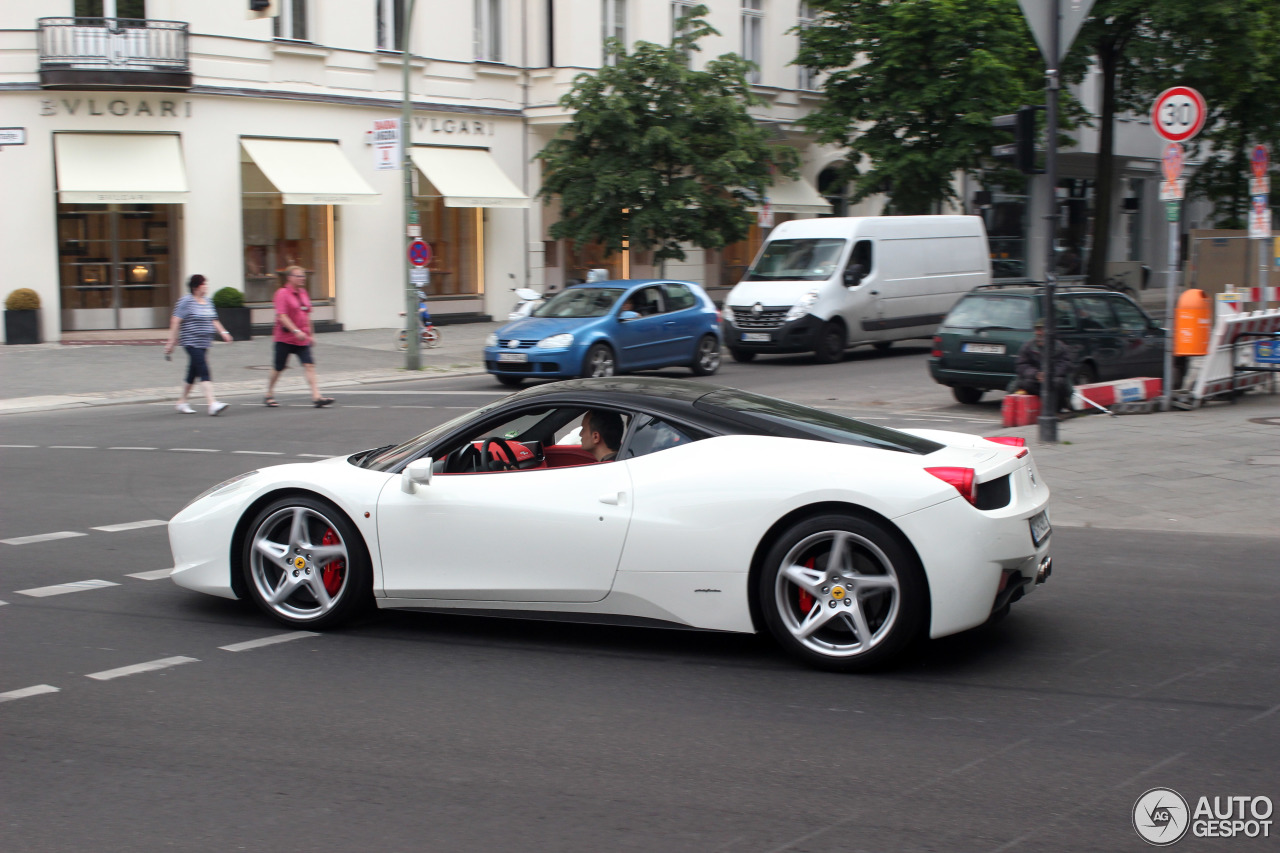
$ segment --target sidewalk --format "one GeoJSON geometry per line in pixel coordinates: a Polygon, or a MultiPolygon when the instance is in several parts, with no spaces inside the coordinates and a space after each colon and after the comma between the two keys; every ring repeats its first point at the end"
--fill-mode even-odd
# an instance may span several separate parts
{"type": "MultiPolygon", "coordinates": [[[[1059,424],[1059,444],[1040,444],[1038,426],[985,431],[1022,437],[1033,450],[1038,468],[1054,490],[1052,517],[1055,525],[1210,534],[1280,535],[1280,394],[1251,392],[1234,404],[1214,401],[1197,410],[1112,417],[1091,413],[1059,424]]],[[[185,356],[181,351],[165,363],[160,346],[71,346],[56,344],[0,348],[0,415],[114,404],[175,400],[185,356]]],[[[395,349],[395,330],[385,329],[321,334],[316,341],[316,353],[321,389],[340,397],[341,387],[483,372],[482,342],[501,323],[443,326],[441,346],[422,350],[422,371],[411,373],[404,369],[404,354],[395,349]]],[[[272,340],[265,338],[214,346],[210,358],[219,398],[262,398],[271,362],[272,340]]],[[[303,371],[292,366],[281,378],[276,391],[285,397],[307,394],[303,371]]],[[[950,406],[950,397],[941,389],[939,407],[950,406]]]]}

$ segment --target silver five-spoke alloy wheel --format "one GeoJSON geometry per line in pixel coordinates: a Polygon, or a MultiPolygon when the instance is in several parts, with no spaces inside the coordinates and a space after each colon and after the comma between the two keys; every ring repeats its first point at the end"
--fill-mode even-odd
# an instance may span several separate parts
{"type": "Polygon", "coordinates": [[[585,359],[585,375],[589,377],[609,377],[615,374],[616,365],[613,352],[607,345],[598,343],[591,347],[585,359]]]}
{"type": "Polygon", "coordinates": [[[699,341],[692,370],[695,375],[702,376],[707,376],[717,373],[721,363],[721,343],[714,335],[705,335],[699,341]]]}

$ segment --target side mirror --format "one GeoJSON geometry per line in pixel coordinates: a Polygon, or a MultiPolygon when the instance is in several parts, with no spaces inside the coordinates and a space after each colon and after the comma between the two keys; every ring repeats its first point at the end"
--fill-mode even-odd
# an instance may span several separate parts
{"type": "Polygon", "coordinates": [[[431,456],[412,461],[403,471],[401,477],[401,490],[407,494],[415,494],[417,484],[428,485],[432,478],[432,471],[433,461],[431,456]]]}
{"type": "Polygon", "coordinates": [[[865,272],[860,268],[847,268],[843,274],[843,282],[846,287],[854,287],[859,285],[865,276],[865,272]]]}
{"type": "Polygon", "coordinates": [[[619,321],[623,321],[623,322],[637,319],[641,316],[638,312],[629,310],[620,313],[619,317],[619,321]]]}

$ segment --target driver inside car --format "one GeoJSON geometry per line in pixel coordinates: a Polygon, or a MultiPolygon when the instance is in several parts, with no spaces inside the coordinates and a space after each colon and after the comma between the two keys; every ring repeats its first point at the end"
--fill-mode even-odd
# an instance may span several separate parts
{"type": "Polygon", "coordinates": [[[582,420],[580,437],[581,447],[593,455],[597,462],[613,461],[620,446],[624,430],[622,418],[618,413],[606,410],[592,409],[585,412],[582,420]]]}

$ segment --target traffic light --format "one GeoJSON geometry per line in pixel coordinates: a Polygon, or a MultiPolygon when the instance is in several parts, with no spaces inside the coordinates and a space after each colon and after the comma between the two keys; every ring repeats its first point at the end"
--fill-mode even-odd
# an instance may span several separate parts
{"type": "Polygon", "coordinates": [[[1015,114],[998,116],[992,120],[993,127],[1012,130],[1015,141],[1011,144],[993,146],[991,154],[997,159],[1007,159],[1012,160],[1014,167],[1025,174],[1040,174],[1044,171],[1036,167],[1036,143],[1037,137],[1036,112],[1045,108],[1037,106],[1022,106],[1015,114]]]}
{"type": "Polygon", "coordinates": [[[268,17],[274,17],[278,15],[277,3],[276,0],[248,0],[248,9],[247,18],[254,19],[268,17]]]}

